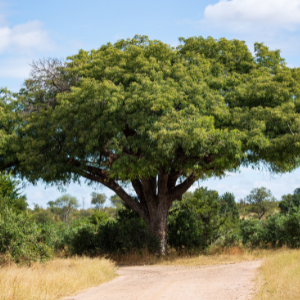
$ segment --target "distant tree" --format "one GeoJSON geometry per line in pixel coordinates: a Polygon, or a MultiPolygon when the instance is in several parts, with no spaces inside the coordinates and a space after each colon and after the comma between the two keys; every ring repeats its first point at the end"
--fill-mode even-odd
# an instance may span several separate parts
{"type": "Polygon", "coordinates": [[[255,211],[257,214],[259,219],[263,219],[262,218],[265,214],[272,206],[272,205],[276,200],[276,198],[272,195],[271,191],[265,188],[266,187],[262,187],[260,188],[256,188],[252,189],[249,195],[245,197],[245,202],[249,203],[249,204],[254,206],[255,211]]]}
{"type": "Polygon", "coordinates": [[[94,207],[98,210],[100,210],[100,208],[102,208],[107,198],[108,197],[104,194],[96,193],[97,192],[92,192],[91,195],[91,203],[96,206],[94,207]]]}
{"type": "Polygon", "coordinates": [[[53,202],[51,202],[51,204],[53,207],[57,207],[61,208],[62,216],[62,221],[66,223],[68,223],[70,213],[79,206],[79,204],[77,198],[68,194],[64,194],[53,202]]]}
{"type": "Polygon", "coordinates": [[[115,208],[119,209],[123,207],[124,207],[124,201],[116,194],[115,194],[111,196],[110,199],[110,200],[112,204],[115,208]]]}
{"type": "Polygon", "coordinates": [[[234,195],[231,193],[227,192],[220,197],[221,201],[221,204],[220,213],[225,215],[228,216],[230,215],[233,219],[239,219],[239,212],[235,199],[234,195]]]}
{"type": "Polygon", "coordinates": [[[296,188],[293,193],[293,194],[284,195],[282,196],[282,200],[280,201],[279,206],[280,209],[283,214],[287,214],[291,212],[292,212],[299,207],[300,207],[300,188],[296,188]]]}
{"type": "Polygon", "coordinates": [[[39,206],[37,210],[37,206],[36,205],[33,211],[32,215],[33,221],[34,219],[36,223],[41,224],[51,223],[55,223],[56,219],[54,213],[53,215],[49,209],[44,209],[40,207],[39,206]]]}

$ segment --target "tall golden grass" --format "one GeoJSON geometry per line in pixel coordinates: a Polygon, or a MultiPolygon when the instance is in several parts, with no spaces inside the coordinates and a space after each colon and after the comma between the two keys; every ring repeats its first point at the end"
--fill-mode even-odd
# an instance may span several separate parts
{"type": "Polygon", "coordinates": [[[293,300],[300,299],[300,250],[290,250],[284,249],[270,256],[265,259],[260,271],[259,281],[260,289],[256,297],[256,300],[270,300],[268,299],[277,300],[293,300]]]}
{"type": "Polygon", "coordinates": [[[116,276],[115,269],[115,264],[109,260],[101,258],[89,259],[91,258],[76,258],[58,259],[44,263],[34,263],[29,267],[27,266],[19,267],[15,265],[0,267],[0,300],[53,300],[60,299],[65,296],[68,296],[80,291],[100,284],[112,279],[116,276]]]}

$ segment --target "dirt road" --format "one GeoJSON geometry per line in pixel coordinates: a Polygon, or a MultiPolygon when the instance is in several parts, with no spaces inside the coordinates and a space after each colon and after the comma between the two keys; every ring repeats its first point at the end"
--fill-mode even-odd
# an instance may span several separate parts
{"type": "Polygon", "coordinates": [[[112,281],[97,287],[92,288],[82,293],[72,297],[64,298],[70,300],[169,300],[229,300],[234,299],[242,300],[251,299],[255,287],[253,280],[256,274],[257,268],[261,265],[261,261],[246,262],[226,265],[222,265],[195,267],[161,266],[122,267],[117,272],[120,276],[112,281]]]}

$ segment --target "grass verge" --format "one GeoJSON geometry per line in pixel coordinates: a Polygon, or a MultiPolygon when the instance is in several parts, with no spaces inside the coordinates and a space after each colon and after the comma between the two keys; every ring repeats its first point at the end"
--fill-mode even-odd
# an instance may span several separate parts
{"type": "Polygon", "coordinates": [[[115,271],[115,264],[109,260],[101,258],[90,259],[86,257],[79,258],[58,259],[44,263],[34,263],[29,267],[19,267],[15,265],[0,267],[0,300],[53,300],[60,299],[65,296],[71,295],[87,288],[101,284],[112,279],[116,276],[115,271]]]}
{"type": "Polygon", "coordinates": [[[287,249],[278,252],[266,258],[260,270],[259,283],[260,289],[255,299],[258,300],[270,300],[268,299],[277,300],[295,300],[300,298],[300,250],[287,250],[287,249]]]}

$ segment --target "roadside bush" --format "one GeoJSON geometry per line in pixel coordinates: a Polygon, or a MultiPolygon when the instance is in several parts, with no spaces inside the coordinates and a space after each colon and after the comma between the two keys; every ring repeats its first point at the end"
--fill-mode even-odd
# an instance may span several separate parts
{"type": "Polygon", "coordinates": [[[183,198],[181,202],[176,202],[170,212],[168,219],[168,242],[170,246],[178,249],[186,249],[199,248],[204,249],[219,239],[221,235],[221,229],[224,225],[228,217],[220,213],[221,205],[221,200],[217,192],[206,188],[199,188],[193,193],[187,193],[183,198]]]}
{"type": "Polygon", "coordinates": [[[204,244],[202,240],[201,244],[201,238],[203,239],[203,236],[201,236],[202,230],[202,226],[201,222],[197,222],[194,214],[191,210],[185,209],[180,204],[171,210],[168,217],[168,225],[167,236],[168,244],[172,247],[178,250],[185,248],[190,249],[199,247],[204,244]]]}
{"type": "Polygon", "coordinates": [[[284,233],[285,241],[284,241],[287,246],[291,248],[299,248],[300,246],[300,208],[298,208],[292,213],[291,213],[285,217],[283,227],[284,225],[284,233]]]}
{"type": "Polygon", "coordinates": [[[79,229],[71,235],[70,245],[73,253],[81,255],[81,254],[92,255],[99,253],[105,254],[116,253],[126,253],[132,251],[141,251],[146,248],[147,248],[149,252],[156,253],[159,249],[159,242],[155,236],[149,232],[146,223],[134,212],[130,208],[119,210],[117,220],[109,219],[97,226],[92,224],[86,225],[79,229]]]}
{"type": "Polygon", "coordinates": [[[96,254],[99,249],[99,242],[96,237],[97,231],[96,233],[97,227],[93,224],[85,224],[85,225],[79,228],[76,232],[72,231],[72,235],[70,238],[70,242],[69,244],[71,252],[75,254],[81,255],[85,254],[86,255],[92,255],[96,254]]]}
{"type": "Polygon", "coordinates": [[[29,219],[25,214],[18,214],[7,208],[5,208],[0,215],[0,253],[8,255],[11,260],[17,263],[25,263],[30,264],[31,261],[43,261],[49,259],[53,256],[53,248],[42,242],[40,232],[36,224],[29,219]]]}
{"type": "Polygon", "coordinates": [[[273,247],[278,246],[280,247],[286,244],[285,222],[286,217],[281,214],[277,213],[270,216],[268,218],[265,222],[263,222],[264,233],[263,242],[266,244],[271,244],[273,247]]]}
{"type": "Polygon", "coordinates": [[[248,246],[255,247],[260,246],[264,241],[264,234],[265,234],[263,226],[263,221],[257,220],[242,220],[240,226],[242,242],[243,244],[248,246]]]}
{"type": "Polygon", "coordinates": [[[290,213],[285,215],[278,213],[270,216],[266,221],[250,220],[243,220],[241,223],[241,232],[242,240],[243,244],[248,245],[252,247],[262,246],[266,246],[270,243],[273,247],[277,246],[280,247],[284,245],[291,248],[300,248],[300,209],[296,209],[290,213]]]}

